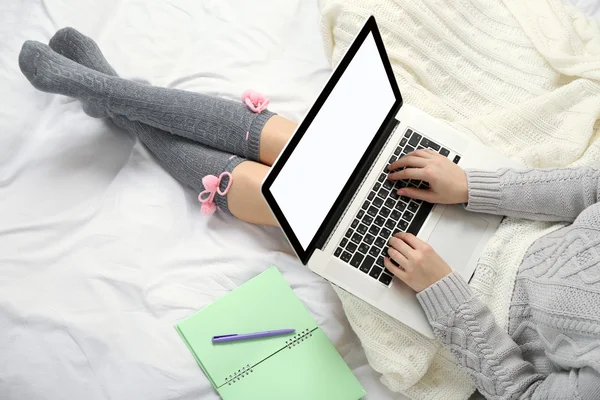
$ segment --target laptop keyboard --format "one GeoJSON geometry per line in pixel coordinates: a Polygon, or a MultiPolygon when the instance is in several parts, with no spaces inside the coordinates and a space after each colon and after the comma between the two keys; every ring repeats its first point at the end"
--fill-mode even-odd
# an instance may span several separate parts
{"type": "MultiPolygon", "coordinates": [[[[428,183],[423,181],[405,180],[393,182],[387,179],[387,166],[394,162],[399,158],[417,149],[429,148],[446,157],[450,155],[450,151],[409,128],[378,178],[335,251],[333,255],[388,287],[392,281],[392,274],[385,269],[383,261],[387,253],[387,244],[390,237],[399,232],[408,232],[416,235],[433,207],[433,204],[399,195],[395,192],[402,187],[428,188],[428,183]]],[[[457,164],[461,157],[456,155],[452,161],[457,164]]]]}

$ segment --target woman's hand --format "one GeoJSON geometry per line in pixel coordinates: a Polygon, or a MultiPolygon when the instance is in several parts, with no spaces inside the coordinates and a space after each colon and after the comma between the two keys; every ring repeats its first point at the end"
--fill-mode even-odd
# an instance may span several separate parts
{"type": "Polygon", "coordinates": [[[428,182],[430,189],[420,189],[408,187],[397,190],[399,195],[422,200],[432,203],[453,204],[468,202],[468,189],[466,173],[457,165],[452,162],[448,158],[428,149],[422,149],[410,153],[391,164],[387,170],[394,171],[404,167],[405,169],[395,172],[391,172],[388,177],[391,180],[405,180],[410,179],[428,182]]]}
{"type": "Polygon", "coordinates": [[[405,233],[398,233],[389,240],[390,247],[388,250],[389,258],[385,257],[384,262],[385,267],[397,277],[403,281],[410,287],[418,293],[443,278],[453,271],[444,260],[426,243],[411,234],[405,233]],[[393,264],[390,260],[391,257],[400,267],[393,264]]]}

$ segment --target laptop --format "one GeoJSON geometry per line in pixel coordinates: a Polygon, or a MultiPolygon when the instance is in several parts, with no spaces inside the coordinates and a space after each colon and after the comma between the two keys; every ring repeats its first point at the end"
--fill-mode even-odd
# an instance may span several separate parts
{"type": "Polygon", "coordinates": [[[433,338],[433,332],[413,291],[384,268],[383,259],[387,254],[389,237],[398,232],[410,232],[431,245],[448,264],[468,281],[474,273],[479,255],[501,222],[501,217],[468,212],[460,205],[433,204],[396,195],[396,190],[404,185],[427,189],[427,181],[389,181],[387,166],[404,155],[416,149],[429,148],[448,158],[463,168],[473,167],[492,170],[502,167],[515,167],[515,163],[494,150],[468,137],[441,121],[403,102],[374,17],[371,16],[348,49],[322,91],[265,178],[260,191],[300,260],[314,272],[428,337],[433,338]]]}

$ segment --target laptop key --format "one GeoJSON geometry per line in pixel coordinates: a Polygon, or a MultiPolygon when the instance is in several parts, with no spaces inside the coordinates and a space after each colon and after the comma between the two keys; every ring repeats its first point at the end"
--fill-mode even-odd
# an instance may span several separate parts
{"type": "Polygon", "coordinates": [[[361,271],[368,273],[368,272],[375,263],[375,258],[371,257],[372,256],[367,255],[361,265],[361,271]]]}
{"type": "Polygon", "coordinates": [[[373,205],[377,207],[381,207],[382,203],[383,205],[383,200],[379,197],[375,197],[375,199],[373,201],[373,205]]]}
{"type": "Polygon", "coordinates": [[[382,207],[379,213],[382,217],[387,218],[389,215],[391,211],[391,210],[385,207],[382,207]]]}
{"type": "Polygon", "coordinates": [[[414,214],[407,210],[408,211],[405,211],[402,217],[404,219],[408,221],[409,221],[413,218],[414,214]]]}
{"type": "Polygon", "coordinates": [[[405,138],[409,138],[413,132],[411,129],[408,129],[405,134],[404,136],[405,138]]]}
{"type": "Polygon", "coordinates": [[[377,236],[380,230],[380,228],[375,225],[371,225],[368,232],[373,235],[376,236],[377,236]]]}
{"type": "Polygon", "coordinates": [[[339,257],[341,254],[343,250],[341,247],[339,247],[335,250],[334,255],[335,257],[339,257]]]}
{"type": "Polygon", "coordinates": [[[436,151],[439,151],[441,146],[433,142],[430,142],[429,145],[429,147],[436,151]]]}
{"type": "Polygon", "coordinates": [[[404,138],[400,141],[399,148],[403,148],[406,144],[407,143],[407,139],[405,138],[404,138]]]}
{"type": "Polygon", "coordinates": [[[394,155],[397,156],[399,156],[401,152],[401,148],[399,147],[394,151],[394,155]]]}
{"type": "Polygon", "coordinates": [[[383,247],[385,246],[387,242],[384,238],[380,237],[377,237],[375,241],[375,245],[379,247],[383,247]]]}
{"type": "Polygon", "coordinates": [[[365,201],[362,206],[361,208],[364,210],[366,210],[369,206],[369,201],[365,201]]]}
{"type": "Polygon", "coordinates": [[[408,227],[408,222],[404,220],[400,220],[397,225],[400,230],[405,232],[408,227]]]}
{"type": "Polygon", "coordinates": [[[345,238],[344,237],[340,243],[340,246],[343,247],[345,247],[348,242],[348,239],[345,238]]]}
{"type": "Polygon", "coordinates": [[[372,277],[376,279],[378,279],[383,270],[383,269],[380,268],[376,266],[374,266],[371,270],[369,274],[372,277]]]}
{"type": "Polygon", "coordinates": [[[458,155],[456,155],[453,160],[453,163],[458,164],[459,160],[460,162],[461,157],[458,155]]]}
{"type": "Polygon", "coordinates": [[[390,220],[391,219],[395,221],[398,221],[401,217],[401,212],[397,210],[393,210],[390,216],[390,220]]]}
{"type": "Polygon", "coordinates": [[[406,203],[408,203],[410,200],[410,198],[406,196],[401,196],[400,199],[401,200],[406,203]]]}
{"type": "Polygon", "coordinates": [[[384,199],[388,196],[390,192],[385,188],[381,188],[378,193],[378,197],[379,196],[384,199]]]}
{"type": "Polygon", "coordinates": [[[359,221],[356,219],[352,221],[351,226],[352,228],[356,228],[358,225],[359,221]]]}
{"type": "Polygon", "coordinates": [[[384,265],[384,256],[380,256],[378,257],[377,257],[375,265],[380,266],[380,267],[385,268],[384,265]]]}
{"type": "Polygon", "coordinates": [[[357,268],[360,266],[362,261],[364,257],[363,255],[359,253],[355,253],[351,260],[350,261],[350,265],[357,268]]]}
{"type": "Polygon", "coordinates": [[[369,245],[368,245],[365,243],[361,243],[361,244],[358,248],[358,249],[361,253],[365,253],[366,254],[369,250],[369,245]]]}
{"type": "Polygon", "coordinates": [[[394,163],[397,159],[397,157],[393,155],[390,159],[389,158],[388,164],[390,164],[394,163]]]}
{"type": "Polygon", "coordinates": [[[423,180],[419,186],[420,189],[424,189],[426,190],[430,188],[429,183],[424,181],[423,180]]]}
{"type": "Polygon", "coordinates": [[[390,284],[392,280],[392,276],[389,275],[385,273],[384,273],[379,276],[379,281],[386,285],[386,286],[390,284]]]}
{"type": "Polygon", "coordinates": [[[394,220],[390,219],[388,219],[385,224],[384,226],[389,229],[392,230],[395,228],[396,224],[396,222],[394,220]]]}
{"type": "Polygon", "coordinates": [[[377,216],[374,221],[375,225],[379,226],[377,227],[382,227],[385,222],[385,218],[384,218],[381,216],[377,216]]]}
{"type": "Polygon", "coordinates": [[[377,183],[373,186],[373,189],[371,189],[375,192],[377,192],[381,186],[381,184],[377,183]]]}
{"type": "Polygon", "coordinates": [[[415,212],[416,212],[418,208],[418,204],[416,202],[412,201],[408,204],[408,210],[409,210],[414,213],[415,212]]]}
{"type": "Polygon", "coordinates": [[[393,199],[395,204],[395,202],[399,197],[399,196],[396,191],[395,189],[391,191],[389,197],[393,199]]]}
{"type": "Polygon", "coordinates": [[[394,208],[395,203],[396,203],[393,199],[389,198],[384,202],[386,203],[384,203],[386,207],[390,208],[394,208]]]}
{"type": "Polygon", "coordinates": [[[390,230],[386,228],[382,228],[380,232],[380,236],[384,238],[389,238],[391,235],[391,230],[390,230]]]}
{"type": "MultiPolygon", "coordinates": [[[[401,212],[404,211],[407,205],[407,203],[403,201],[398,201],[395,206],[395,209],[401,212]]],[[[402,197],[401,198],[402,200],[402,197]]]]}
{"type": "Polygon", "coordinates": [[[373,244],[375,237],[373,235],[369,234],[367,234],[363,239],[364,242],[369,245],[373,244]]]}
{"type": "Polygon", "coordinates": [[[352,254],[346,251],[344,251],[341,256],[342,261],[347,262],[349,262],[351,260],[352,254]]]}
{"type": "Polygon", "coordinates": [[[348,230],[345,235],[346,238],[350,238],[354,232],[353,229],[348,229],[348,230]]]}
{"type": "Polygon", "coordinates": [[[364,274],[368,274],[370,269],[370,268],[366,263],[365,265],[361,265],[361,267],[359,269],[360,271],[366,273],[364,274]]]}
{"type": "Polygon", "coordinates": [[[354,243],[351,242],[347,244],[346,249],[348,252],[353,253],[356,251],[357,247],[358,246],[354,243]]]}
{"type": "Polygon", "coordinates": [[[378,215],[378,208],[372,206],[367,210],[367,214],[372,217],[374,217],[378,215]]]}
{"type": "Polygon", "coordinates": [[[363,235],[367,232],[367,226],[361,223],[356,230],[359,233],[363,235]]]}
{"type": "Polygon", "coordinates": [[[378,179],[378,182],[382,182],[385,178],[386,180],[387,174],[385,173],[381,173],[378,179]]]}
{"type": "Polygon", "coordinates": [[[410,146],[406,146],[404,150],[404,153],[407,154],[414,151],[415,150],[414,148],[410,146]]]}
{"type": "Polygon", "coordinates": [[[412,146],[415,147],[417,146],[422,137],[422,136],[415,132],[416,133],[412,134],[408,143],[412,146]]]}
{"type": "Polygon", "coordinates": [[[446,148],[440,148],[442,149],[438,152],[442,155],[447,157],[450,153],[446,148]]]}
{"type": "Polygon", "coordinates": [[[429,147],[430,145],[430,141],[426,138],[424,136],[420,142],[420,146],[425,147],[429,147]]]}
{"type": "Polygon", "coordinates": [[[356,217],[356,218],[360,219],[362,218],[364,214],[364,210],[361,209],[361,211],[360,209],[356,217]]]}
{"type": "Polygon", "coordinates": [[[373,199],[375,195],[373,192],[370,192],[367,197],[368,200],[373,200],[373,199]]]}
{"type": "Polygon", "coordinates": [[[408,186],[408,181],[406,180],[397,180],[395,184],[396,189],[406,188],[404,187],[408,186]]]}
{"type": "Polygon", "coordinates": [[[352,242],[358,244],[362,241],[362,236],[360,234],[356,233],[354,233],[351,239],[352,242]]]}
{"type": "Polygon", "coordinates": [[[369,215],[364,215],[364,217],[362,219],[363,223],[368,226],[373,222],[373,217],[372,217],[369,215]]]}
{"type": "Polygon", "coordinates": [[[374,257],[378,257],[380,254],[381,250],[377,247],[373,246],[369,251],[369,255],[373,256],[374,257]]]}
{"type": "Polygon", "coordinates": [[[394,187],[394,183],[388,179],[386,179],[382,184],[384,188],[390,190],[394,187]]]}

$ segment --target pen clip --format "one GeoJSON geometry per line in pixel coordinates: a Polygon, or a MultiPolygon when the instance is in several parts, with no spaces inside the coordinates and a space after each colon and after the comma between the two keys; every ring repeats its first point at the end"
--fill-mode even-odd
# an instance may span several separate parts
{"type": "Polygon", "coordinates": [[[229,337],[238,336],[238,334],[226,334],[228,335],[223,335],[215,336],[212,338],[213,340],[216,339],[229,337]]]}

